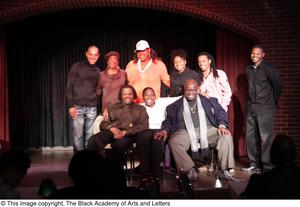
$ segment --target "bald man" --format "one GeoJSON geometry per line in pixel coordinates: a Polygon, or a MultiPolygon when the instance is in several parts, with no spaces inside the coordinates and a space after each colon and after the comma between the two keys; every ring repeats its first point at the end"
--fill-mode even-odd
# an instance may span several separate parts
{"type": "Polygon", "coordinates": [[[164,138],[170,135],[169,144],[173,154],[176,163],[177,171],[183,169],[191,180],[195,179],[199,176],[196,171],[194,162],[191,157],[187,152],[190,147],[193,154],[196,158],[199,153],[199,149],[204,150],[211,146],[216,146],[221,169],[222,169],[225,175],[230,176],[230,173],[234,171],[235,164],[233,151],[234,149],[232,137],[228,129],[228,122],[226,113],[216,98],[207,98],[199,94],[199,85],[195,80],[191,79],[184,82],[184,95],[183,97],[167,107],[167,115],[166,119],[162,124],[161,130],[154,135],[156,139],[164,138]]]}
{"type": "Polygon", "coordinates": [[[99,76],[100,71],[96,64],[100,56],[99,48],[93,45],[89,46],[86,52],[86,60],[81,61],[76,63],[72,66],[68,76],[67,85],[66,89],[69,112],[69,114],[72,119],[72,124],[71,122],[73,141],[74,151],[85,150],[88,139],[92,136],[93,132],[93,128],[92,126],[96,116],[97,116],[97,97],[96,93],[99,76]]]}

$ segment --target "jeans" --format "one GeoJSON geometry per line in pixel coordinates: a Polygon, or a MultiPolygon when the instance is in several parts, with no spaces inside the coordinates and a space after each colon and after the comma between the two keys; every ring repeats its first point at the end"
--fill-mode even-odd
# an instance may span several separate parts
{"type": "Polygon", "coordinates": [[[93,134],[93,124],[95,119],[97,115],[97,110],[96,106],[83,106],[75,105],[75,107],[77,111],[77,118],[72,120],[72,124],[73,140],[74,151],[78,151],[81,150],[86,149],[87,144],[88,140],[93,134]]]}

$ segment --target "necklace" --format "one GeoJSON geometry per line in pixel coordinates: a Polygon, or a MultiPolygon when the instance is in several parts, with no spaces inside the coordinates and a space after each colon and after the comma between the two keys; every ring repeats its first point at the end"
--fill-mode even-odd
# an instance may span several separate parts
{"type": "Polygon", "coordinates": [[[196,101],[192,107],[189,105],[188,106],[191,112],[192,113],[194,113],[192,114],[196,113],[197,106],[197,102],[196,101]]]}
{"type": "Polygon", "coordinates": [[[139,58],[137,65],[138,63],[138,70],[140,71],[142,79],[144,79],[144,72],[148,69],[149,69],[150,66],[152,62],[152,59],[150,59],[150,60],[144,68],[142,70],[141,62],[139,58]]]}

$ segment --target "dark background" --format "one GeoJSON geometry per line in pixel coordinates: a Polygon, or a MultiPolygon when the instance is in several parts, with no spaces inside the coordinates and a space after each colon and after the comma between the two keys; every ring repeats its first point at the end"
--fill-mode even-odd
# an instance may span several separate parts
{"type": "Polygon", "coordinates": [[[60,12],[53,14],[37,16],[7,25],[8,71],[9,109],[11,148],[20,148],[50,146],[68,146],[72,144],[70,141],[69,122],[67,111],[65,89],[68,72],[72,64],[85,58],[85,50],[91,43],[99,46],[101,54],[98,64],[101,69],[105,68],[104,54],[112,50],[116,50],[121,54],[120,66],[124,69],[133,56],[136,42],[142,39],[148,40],[151,48],[156,50],[167,66],[168,70],[172,72],[172,65],[170,61],[170,54],[173,49],[182,48],[186,50],[188,54],[187,65],[193,69],[197,69],[196,54],[202,51],[208,51],[215,56],[216,40],[216,30],[213,25],[186,16],[144,9],[116,8],[92,8],[60,12]]]}

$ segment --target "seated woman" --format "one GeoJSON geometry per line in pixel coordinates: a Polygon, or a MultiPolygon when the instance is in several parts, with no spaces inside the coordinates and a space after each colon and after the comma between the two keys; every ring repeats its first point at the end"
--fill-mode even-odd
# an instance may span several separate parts
{"type": "Polygon", "coordinates": [[[148,129],[148,116],[146,110],[143,106],[136,104],[133,101],[137,96],[135,89],[129,85],[124,85],[120,90],[118,96],[120,101],[108,107],[108,120],[101,122],[100,127],[101,131],[93,136],[89,139],[87,148],[90,150],[95,151],[102,153],[104,152],[104,148],[107,144],[111,143],[112,151],[112,158],[118,162],[122,165],[125,161],[125,151],[130,148],[133,142],[136,142],[138,151],[141,160],[145,150],[140,150],[140,140],[145,138],[144,130],[148,129]]]}

